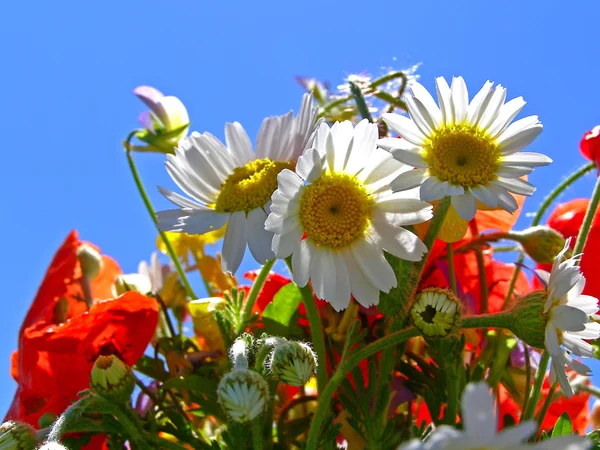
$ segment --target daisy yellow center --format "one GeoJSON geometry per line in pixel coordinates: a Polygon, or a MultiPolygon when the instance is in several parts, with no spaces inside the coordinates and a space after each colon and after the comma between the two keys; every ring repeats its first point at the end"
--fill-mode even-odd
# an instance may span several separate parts
{"type": "Polygon", "coordinates": [[[340,248],[346,246],[363,237],[369,225],[373,206],[373,202],[366,190],[354,177],[343,174],[327,174],[305,188],[300,205],[300,219],[307,237],[313,240],[317,245],[332,248],[340,248]]]}
{"type": "Polygon", "coordinates": [[[494,180],[499,168],[500,150],[492,137],[471,125],[459,124],[444,127],[435,131],[433,135],[429,137],[423,146],[423,156],[431,174],[440,180],[465,187],[471,187],[488,183],[494,180]]]}
{"type": "Polygon", "coordinates": [[[214,207],[217,212],[227,212],[243,211],[248,212],[254,209],[263,207],[270,199],[272,194],[277,188],[277,176],[284,168],[293,169],[292,162],[279,162],[266,158],[252,161],[243,166],[235,168],[222,185],[221,189],[214,207]]]}

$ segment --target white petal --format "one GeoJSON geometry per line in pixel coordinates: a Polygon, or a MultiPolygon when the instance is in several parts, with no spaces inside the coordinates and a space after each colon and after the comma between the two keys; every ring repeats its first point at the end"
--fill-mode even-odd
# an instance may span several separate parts
{"type": "Polygon", "coordinates": [[[331,249],[314,246],[311,249],[310,273],[311,284],[315,294],[318,298],[329,301],[335,296],[336,286],[336,281],[334,261],[331,249]]]}
{"type": "Polygon", "coordinates": [[[420,212],[424,210],[431,211],[432,207],[429,203],[413,198],[407,198],[402,196],[402,193],[393,193],[383,196],[378,196],[374,199],[378,209],[386,212],[399,213],[413,213],[420,212]]]}
{"type": "Polygon", "coordinates": [[[519,113],[522,110],[526,103],[522,97],[518,97],[509,101],[502,106],[496,119],[489,128],[488,133],[493,137],[497,136],[501,132],[506,128],[519,113]]]}
{"type": "Polygon", "coordinates": [[[452,196],[451,201],[452,207],[456,210],[460,217],[468,221],[470,221],[475,216],[477,209],[476,199],[470,192],[466,192],[464,195],[458,196],[452,196]]]}
{"type": "Polygon", "coordinates": [[[420,261],[428,250],[424,243],[413,233],[403,228],[394,226],[387,221],[384,213],[379,212],[374,216],[372,224],[374,229],[373,236],[378,245],[390,254],[407,261],[420,261]]]}
{"type": "Polygon", "coordinates": [[[492,191],[498,198],[498,205],[505,210],[512,213],[518,209],[518,205],[514,197],[503,187],[492,182],[486,186],[488,190],[492,191]]]}
{"type": "Polygon", "coordinates": [[[420,186],[428,177],[428,173],[426,169],[417,169],[403,173],[390,183],[391,190],[395,192],[408,190],[420,186]]]}
{"type": "Polygon", "coordinates": [[[566,374],[566,371],[564,367],[564,360],[561,356],[561,358],[552,359],[552,368],[551,375],[553,372],[560,385],[564,395],[569,399],[573,394],[573,390],[570,385],[569,380],[566,374]]]}
{"type": "MultiPolygon", "coordinates": [[[[207,184],[199,185],[186,174],[187,170],[182,169],[177,163],[169,159],[165,162],[165,166],[169,175],[181,190],[189,196],[200,201],[201,202],[207,204],[213,203],[219,192],[207,184]]],[[[174,156],[172,155],[167,155],[167,158],[174,156]]]]}
{"type": "Polygon", "coordinates": [[[390,265],[384,257],[382,252],[375,243],[361,239],[352,244],[350,249],[357,264],[367,280],[381,291],[387,292],[398,284],[393,270],[390,265]]]}
{"type": "Polygon", "coordinates": [[[310,277],[310,271],[311,249],[309,246],[308,239],[303,239],[298,247],[294,252],[292,256],[293,280],[298,286],[302,287],[306,286],[310,277]]]}
{"type": "Polygon", "coordinates": [[[446,195],[450,196],[459,195],[463,195],[465,192],[463,186],[457,185],[448,184],[446,188],[446,195]]]}
{"type": "Polygon", "coordinates": [[[426,109],[433,123],[433,128],[437,128],[442,122],[442,115],[440,110],[435,101],[429,92],[421,84],[417,82],[412,84],[410,88],[415,98],[419,100],[426,109]]]}
{"type": "MultiPolygon", "coordinates": [[[[366,120],[363,120],[358,123],[354,130],[354,140],[352,156],[347,163],[345,170],[348,174],[354,175],[360,171],[365,165],[365,161],[369,161],[373,152],[375,151],[378,139],[378,128],[376,124],[370,123],[366,120]]],[[[395,139],[400,141],[403,139],[395,139]]]]}
{"type": "MultiPolygon", "coordinates": [[[[509,155],[518,152],[529,145],[541,132],[543,127],[539,124],[532,127],[525,129],[502,141],[498,140],[498,144],[503,155],[509,155]]],[[[504,134],[500,137],[504,138],[504,134]]]]}
{"type": "MultiPolygon", "coordinates": [[[[537,429],[537,425],[534,420],[522,422],[519,425],[503,429],[502,432],[496,435],[490,444],[490,448],[509,449],[522,448],[521,444],[534,434],[537,429]]],[[[529,450],[529,446],[525,447],[529,450]]]]}
{"type": "Polygon", "coordinates": [[[284,217],[279,216],[271,212],[267,218],[264,224],[265,229],[270,232],[278,234],[286,234],[290,232],[301,225],[297,215],[292,215],[284,217]]]}
{"type": "Polygon", "coordinates": [[[534,168],[529,167],[509,165],[501,164],[496,173],[497,176],[505,178],[519,178],[526,175],[530,174],[534,168]]]}
{"type": "Polygon", "coordinates": [[[559,357],[562,355],[563,351],[560,346],[557,333],[556,328],[553,323],[548,323],[545,329],[545,348],[553,358],[555,357],[559,357]]]}
{"type": "Polygon", "coordinates": [[[452,81],[451,90],[451,102],[453,110],[455,123],[461,123],[466,119],[468,110],[468,93],[466,85],[462,77],[454,77],[452,81]]]}
{"type": "Polygon", "coordinates": [[[438,101],[442,115],[442,122],[447,125],[454,123],[454,114],[452,105],[451,94],[451,90],[446,80],[442,77],[438,77],[436,80],[436,88],[438,99],[438,101]]]}
{"type": "Polygon", "coordinates": [[[336,280],[335,285],[336,287],[334,292],[332,298],[328,299],[329,302],[336,311],[339,311],[348,307],[351,295],[351,285],[349,275],[342,255],[336,251],[331,252],[334,259],[335,269],[335,276],[336,280]]]}
{"type": "Polygon", "coordinates": [[[559,437],[554,437],[539,443],[532,444],[526,448],[530,450],[588,450],[593,448],[593,444],[588,438],[580,436],[561,436],[559,437]]]}
{"type": "Polygon", "coordinates": [[[547,287],[549,283],[550,275],[550,273],[545,270],[541,269],[536,269],[535,272],[545,285],[547,287]]]}
{"type": "Polygon", "coordinates": [[[329,166],[337,172],[342,172],[346,165],[347,161],[350,156],[352,151],[354,131],[352,123],[349,121],[344,121],[342,122],[337,122],[332,126],[330,135],[333,142],[333,146],[335,154],[335,164],[329,166]]]}
{"type": "Polygon", "coordinates": [[[180,209],[176,210],[169,210],[157,212],[158,228],[163,231],[182,232],[190,234],[201,234],[221,228],[227,221],[229,214],[218,213],[212,210],[201,210],[180,209]]]}
{"type": "Polygon", "coordinates": [[[222,268],[224,272],[235,274],[241,263],[245,252],[247,241],[247,226],[245,214],[242,210],[234,213],[230,216],[223,242],[222,253],[222,268]]]}
{"type": "Polygon", "coordinates": [[[406,149],[396,148],[390,151],[395,159],[416,168],[427,168],[428,164],[424,160],[419,148],[414,146],[412,149],[406,149]]]}
{"type": "Polygon", "coordinates": [[[513,154],[506,156],[501,159],[501,166],[506,165],[522,166],[534,168],[536,167],[548,165],[548,164],[552,163],[552,159],[547,156],[543,154],[531,152],[522,152],[513,154]]]}
{"type": "Polygon", "coordinates": [[[472,439],[482,443],[486,443],[492,441],[496,433],[497,423],[495,416],[495,409],[494,400],[489,391],[489,386],[484,382],[468,384],[463,392],[462,399],[461,409],[466,432],[472,439]]]}
{"type": "Polygon", "coordinates": [[[351,251],[347,248],[340,251],[342,257],[349,274],[352,295],[362,306],[367,307],[378,304],[380,292],[376,287],[371,284],[360,269],[351,251]]]}
{"type": "Polygon", "coordinates": [[[493,93],[490,98],[488,103],[485,108],[482,112],[479,120],[477,126],[482,129],[486,130],[491,126],[498,117],[500,110],[504,103],[506,96],[506,89],[499,85],[494,88],[493,93]]]}
{"type": "Polygon", "coordinates": [[[437,178],[430,176],[424,180],[421,186],[420,191],[420,196],[423,201],[429,202],[439,200],[446,196],[446,188],[448,184],[447,182],[440,182],[437,178]]]}
{"type": "Polygon", "coordinates": [[[469,189],[469,192],[478,200],[489,207],[496,208],[498,204],[498,199],[496,195],[492,191],[488,190],[485,186],[481,185],[469,189]]]}
{"type": "Polygon", "coordinates": [[[304,232],[300,227],[296,227],[289,232],[283,235],[275,234],[272,241],[272,248],[277,258],[282,259],[286,258],[299,248],[304,232]]]}
{"type": "Polygon", "coordinates": [[[303,180],[294,172],[288,169],[284,169],[277,175],[278,187],[278,191],[285,197],[289,199],[293,199],[301,193],[304,187],[303,180]]]}
{"type": "Polygon", "coordinates": [[[474,96],[469,105],[468,110],[467,118],[467,122],[471,124],[477,123],[479,119],[481,111],[487,104],[486,99],[489,101],[488,95],[494,83],[487,81],[486,82],[478,93],[474,96]]]}
{"type": "Polygon", "coordinates": [[[590,344],[579,338],[573,336],[567,332],[563,334],[563,346],[568,350],[574,354],[581,357],[594,358],[594,348],[590,344]]]}
{"type": "Polygon", "coordinates": [[[426,109],[421,102],[417,99],[413,97],[408,96],[405,100],[410,116],[415,124],[424,135],[426,136],[430,135],[435,127],[433,120],[429,115],[426,109]]]}
{"type": "Polygon", "coordinates": [[[535,192],[536,188],[528,182],[518,178],[511,179],[507,178],[499,177],[493,183],[502,187],[506,189],[507,191],[522,195],[531,196],[535,192]]]}
{"type": "Polygon", "coordinates": [[[265,264],[266,261],[274,258],[274,254],[271,249],[271,245],[273,237],[273,233],[265,230],[265,222],[268,216],[262,208],[256,208],[248,213],[247,218],[248,229],[249,233],[248,246],[251,253],[255,259],[259,264],[265,264]]]}
{"type": "Polygon", "coordinates": [[[583,331],[585,328],[584,323],[588,321],[588,316],[582,311],[569,305],[559,305],[552,308],[551,311],[552,323],[558,328],[564,331],[583,331]]]}
{"type": "Polygon", "coordinates": [[[174,204],[183,208],[196,209],[207,209],[205,206],[188,199],[168,189],[158,186],[159,192],[174,204]]]}
{"type": "Polygon", "coordinates": [[[412,120],[404,116],[398,114],[384,113],[381,118],[386,122],[386,124],[393,129],[403,138],[417,146],[421,146],[425,139],[425,137],[412,120]]]}
{"type": "Polygon", "coordinates": [[[322,168],[321,157],[316,149],[308,149],[297,159],[296,172],[302,179],[309,181],[313,181],[319,178],[322,173],[322,168]]]}
{"type": "Polygon", "coordinates": [[[226,123],[225,128],[225,133],[227,146],[230,150],[234,158],[237,162],[239,166],[243,166],[255,157],[249,137],[239,122],[235,122],[233,123],[226,123]]]}

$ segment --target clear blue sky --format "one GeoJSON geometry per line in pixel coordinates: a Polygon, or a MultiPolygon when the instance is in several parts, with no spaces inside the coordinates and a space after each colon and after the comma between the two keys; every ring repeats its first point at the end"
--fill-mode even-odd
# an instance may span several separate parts
{"type": "MultiPolygon", "coordinates": [[[[136,117],[145,107],[130,93],[135,86],[146,83],[181,98],[188,108],[194,129],[222,136],[225,121],[240,121],[254,138],[263,118],[297,108],[302,90],[293,80],[296,75],[314,76],[337,84],[346,74],[367,69],[376,74],[382,66],[406,67],[421,61],[421,81],[431,90],[435,76],[463,75],[472,93],[489,78],[508,87],[509,98],[522,95],[528,103],[523,114],[538,114],[546,127],[530,150],[548,153],[556,164],[538,170],[531,178],[539,193],[525,204],[527,212],[535,209],[544,194],[568,172],[584,163],[577,150],[581,134],[600,122],[600,103],[597,22],[600,6],[596,1],[509,0],[501,2],[466,1],[360,2],[354,0],[343,2],[206,2],[194,1],[58,2],[6,2],[0,29],[1,81],[3,87],[0,127],[2,138],[2,158],[0,232],[3,254],[0,281],[4,322],[0,328],[0,411],[6,411],[15,387],[9,375],[9,357],[16,345],[19,326],[55,250],[72,227],[118,260],[125,271],[131,271],[153,251],[156,234],[132,182],[119,142],[137,125],[136,117]]],[[[139,167],[158,208],[166,206],[152,185],[172,186],[163,167],[161,155],[139,155],[139,167]]],[[[593,179],[581,181],[565,198],[590,195],[593,179]]]]}

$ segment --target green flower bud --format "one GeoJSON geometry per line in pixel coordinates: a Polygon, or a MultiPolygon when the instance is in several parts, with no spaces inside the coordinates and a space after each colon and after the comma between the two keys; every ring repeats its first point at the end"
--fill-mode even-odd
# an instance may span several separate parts
{"type": "Polygon", "coordinates": [[[419,293],[410,311],[413,323],[426,337],[444,337],[451,333],[460,321],[461,311],[459,300],[451,291],[445,289],[435,288],[427,288],[419,293]]]}
{"type": "Polygon", "coordinates": [[[95,363],[91,373],[90,382],[90,390],[95,393],[113,402],[124,403],[129,400],[134,389],[135,382],[133,373],[129,367],[113,354],[106,356],[99,356],[95,363]]]}
{"type": "Polygon", "coordinates": [[[95,249],[90,246],[86,244],[82,244],[77,250],[76,254],[81,266],[82,273],[87,279],[91,281],[95,279],[98,275],[102,267],[102,257],[95,249]]]}
{"type": "Polygon", "coordinates": [[[507,327],[519,338],[532,347],[543,349],[545,348],[545,330],[547,322],[546,314],[544,314],[544,308],[547,298],[547,293],[543,290],[539,290],[524,296],[516,298],[509,306],[509,308],[506,312],[509,316],[511,320],[507,322],[507,327]]]}
{"type": "Polygon", "coordinates": [[[38,443],[35,429],[26,423],[12,421],[8,421],[0,425],[0,450],[32,450],[37,447],[38,443]]]}
{"type": "Polygon", "coordinates": [[[218,399],[225,412],[235,421],[241,423],[247,422],[252,420],[261,414],[265,409],[269,393],[268,384],[261,375],[254,371],[246,369],[236,369],[224,376],[219,383],[217,390],[218,399]]]}
{"type": "Polygon", "coordinates": [[[293,386],[302,386],[306,384],[311,377],[315,374],[317,366],[317,359],[315,354],[309,345],[304,343],[286,341],[276,345],[270,355],[267,365],[273,375],[278,379],[285,384],[293,386]]]}
{"type": "Polygon", "coordinates": [[[42,415],[38,421],[38,428],[42,429],[50,427],[56,420],[58,416],[54,413],[50,412],[47,412],[42,415]]]}
{"type": "Polygon", "coordinates": [[[535,226],[520,232],[510,232],[511,238],[519,242],[527,254],[536,262],[542,264],[551,264],[554,260],[556,256],[565,246],[565,239],[559,232],[547,226],[535,226]]]}

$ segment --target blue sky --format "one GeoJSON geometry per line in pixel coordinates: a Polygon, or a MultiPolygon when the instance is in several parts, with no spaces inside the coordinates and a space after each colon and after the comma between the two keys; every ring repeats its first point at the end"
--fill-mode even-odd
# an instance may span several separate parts
{"type": "MultiPolygon", "coordinates": [[[[9,357],[16,345],[19,326],[56,248],[72,228],[78,229],[82,238],[94,242],[119,261],[125,271],[134,271],[140,259],[146,259],[154,249],[155,232],[131,180],[120,142],[136,124],[136,117],[145,107],[130,93],[135,86],[146,83],[181,98],[190,112],[193,129],[222,136],[225,121],[240,121],[254,138],[263,118],[297,108],[302,91],[293,79],[297,75],[314,76],[337,84],[346,74],[366,69],[377,75],[382,67],[404,68],[421,61],[421,81],[431,90],[435,76],[464,75],[472,94],[488,79],[507,86],[509,98],[522,95],[528,103],[523,114],[538,114],[546,128],[530,149],[551,155],[556,164],[539,170],[530,178],[539,190],[524,209],[534,211],[544,195],[567,173],[584,163],[577,149],[582,133],[599,123],[597,21],[600,5],[592,0],[568,3],[546,0],[487,2],[473,0],[366,3],[352,0],[345,2],[161,2],[155,1],[99,2],[10,2],[4,5],[0,35],[2,98],[4,106],[0,110],[3,172],[0,182],[3,209],[0,218],[3,256],[1,284],[4,323],[0,329],[0,411],[7,409],[15,388],[9,374],[9,357]]],[[[167,206],[152,185],[173,186],[164,169],[162,155],[139,155],[137,162],[157,207],[167,206]]],[[[583,180],[563,198],[590,195],[594,179],[583,180]]]]}

